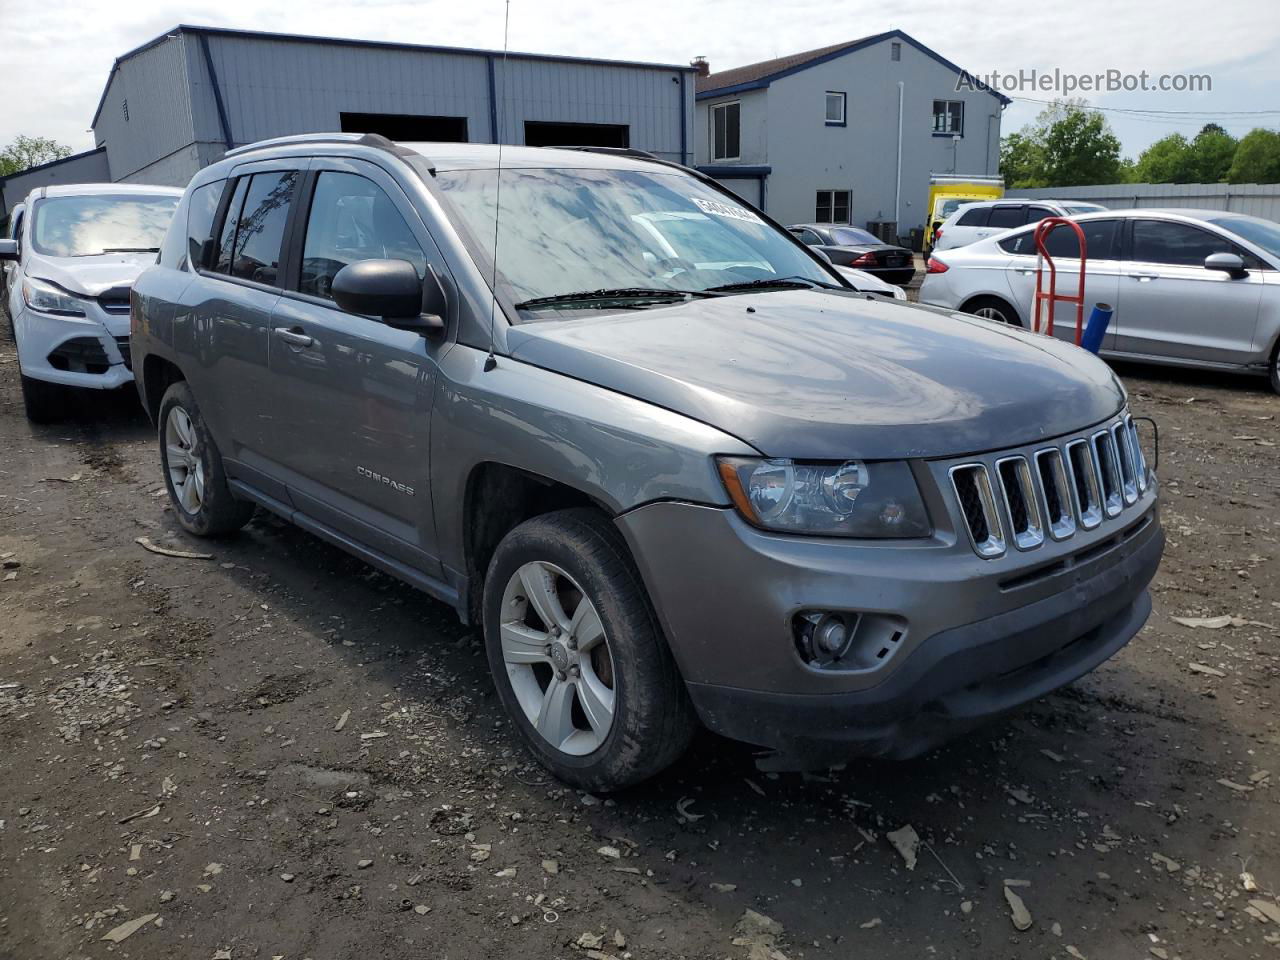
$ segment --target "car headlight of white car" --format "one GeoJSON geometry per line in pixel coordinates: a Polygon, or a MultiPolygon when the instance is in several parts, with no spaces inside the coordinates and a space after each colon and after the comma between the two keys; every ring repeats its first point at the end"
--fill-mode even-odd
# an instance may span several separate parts
{"type": "Polygon", "coordinates": [[[85,302],[49,282],[34,278],[24,278],[22,284],[23,300],[28,308],[38,312],[62,316],[86,316],[85,302]]]}

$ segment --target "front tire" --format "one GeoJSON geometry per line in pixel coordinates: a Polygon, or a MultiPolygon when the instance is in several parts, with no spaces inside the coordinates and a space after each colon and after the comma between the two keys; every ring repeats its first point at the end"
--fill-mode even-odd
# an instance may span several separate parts
{"type": "Polygon", "coordinates": [[[990,296],[977,298],[964,306],[964,311],[979,317],[1015,327],[1022,327],[1021,321],[1013,307],[1005,301],[997,297],[990,296]]]}
{"type": "Polygon", "coordinates": [[[21,387],[26,417],[30,422],[43,424],[55,422],[65,417],[68,409],[69,391],[65,386],[31,378],[20,373],[21,387]]]}
{"type": "Polygon", "coordinates": [[[253,515],[255,505],[235,498],[229,489],[220,454],[186,381],[178,381],[171,385],[162,398],[157,419],[162,468],[173,512],[184,529],[197,536],[212,537],[233,533],[245,525],[253,515]]]}
{"type": "Polygon", "coordinates": [[[1269,379],[1272,390],[1276,393],[1280,395],[1280,340],[1278,340],[1271,357],[1269,375],[1269,379]]]}
{"type": "Polygon", "coordinates": [[[595,511],[575,508],[534,518],[516,527],[500,543],[488,568],[483,595],[483,624],[488,661],[503,706],[536,758],[562,781],[585,790],[608,792],[634,785],[664,770],[687,749],[697,725],[691,703],[624,542],[609,522],[595,511]]]}

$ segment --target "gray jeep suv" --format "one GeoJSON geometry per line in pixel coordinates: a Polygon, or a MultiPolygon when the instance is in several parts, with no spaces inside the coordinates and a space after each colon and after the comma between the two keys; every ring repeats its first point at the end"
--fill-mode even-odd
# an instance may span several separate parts
{"type": "Polygon", "coordinates": [[[1092,670],[1142,627],[1163,545],[1155,488],[1120,384],[1102,362],[1070,345],[956,314],[861,293],[773,221],[693,170],[630,152],[505,148],[477,144],[394,144],[376,136],[312,135],[242,147],[199,173],[189,185],[156,263],[133,286],[132,345],[142,402],[158,426],[161,462],[177,520],[194,535],[230,534],[262,506],[447,603],[481,629],[497,691],[516,728],[539,759],[566,782],[598,791],[619,788],[661,771],[683,752],[698,724],[810,765],[851,754],[906,758],[1092,670]]]}

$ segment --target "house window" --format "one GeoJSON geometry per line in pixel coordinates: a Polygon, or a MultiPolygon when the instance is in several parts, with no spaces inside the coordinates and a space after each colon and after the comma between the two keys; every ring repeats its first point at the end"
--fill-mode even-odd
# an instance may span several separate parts
{"type": "Polygon", "coordinates": [[[933,134],[950,136],[963,135],[963,123],[964,105],[963,101],[939,100],[933,100],[933,134]]]}
{"type": "Polygon", "coordinates": [[[825,95],[825,120],[827,125],[845,125],[846,119],[846,93],[828,91],[825,95]]]}
{"type": "Polygon", "coordinates": [[[819,223],[829,223],[848,224],[850,211],[850,190],[818,190],[816,196],[815,221],[819,223]]]}
{"type": "Polygon", "coordinates": [[[900,42],[891,42],[891,61],[900,61],[901,59],[902,46],[900,42]]]}
{"type": "Polygon", "coordinates": [[[712,106],[712,161],[740,159],[740,102],[736,101],[712,106]]]}

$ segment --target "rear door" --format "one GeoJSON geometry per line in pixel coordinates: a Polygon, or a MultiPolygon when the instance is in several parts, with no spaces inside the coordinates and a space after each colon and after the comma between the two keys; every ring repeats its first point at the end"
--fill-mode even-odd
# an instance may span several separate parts
{"type": "Polygon", "coordinates": [[[270,371],[283,398],[273,419],[273,450],[284,466],[291,499],[304,514],[410,566],[438,575],[429,483],[429,429],[437,371],[436,358],[448,345],[338,308],[330,293],[334,277],[347,264],[366,259],[397,259],[411,262],[421,278],[430,269],[443,276],[444,261],[404,192],[387,172],[371,162],[344,158],[314,158],[305,186],[294,235],[299,270],[275,308],[271,322],[270,371]]]}
{"type": "MultiPolygon", "coordinates": [[[[1116,308],[1121,274],[1120,245],[1121,221],[1116,218],[1080,221],[1085,237],[1085,305],[1082,322],[1086,324],[1094,304],[1104,303],[1116,308]]],[[[1030,227],[999,242],[1000,247],[1014,256],[1005,274],[1014,300],[1029,329],[1035,329],[1031,319],[1036,283],[1037,259],[1034,241],[1035,227],[1030,227]]],[[[1062,295],[1075,295],[1078,290],[1080,254],[1077,236],[1068,226],[1057,226],[1049,233],[1046,244],[1056,269],[1056,291],[1062,295]]],[[[1073,303],[1057,303],[1054,312],[1054,336],[1075,343],[1077,310],[1073,303]]],[[[1102,350],[1113,350],[1116,343],[1116,327],[1114,319],[1102,344],[1102,350]]],[[[1050,273],[1046,262],[1044,269],[1044,289],[1048,289],[1050,273]]]]}
{"type": "Polygon", "coordinates": [[[174,345],[189,358],[188,379],[224,455],[231,476],[248,481],[270,495],[282,498],[283,487],[272,479],[278,472],[271,439],[271,424],[279,409],[267,363],[272,311],[279,298],[284,265],[286,225],[306,160],[253,162],[236,168],[230,180],[194,190],[191,204],[217,202],[212,244],[189,251],[197,276],[182,296],[183,308],[190,318],[191,343],[174,345]]]}
{"type": "Polygon", "coordinates": [[[1122,352],[1165,358],[1241,365],[1251,361],[1264,280],[1261,271],[1253,268],[1244,278],[1204,268],[1205,257],[1217,252],[1239,253],[1248,265],[1257,266],[1257,259],[1223,235],[1189,222],[1143,217],[1130,220],[1123,285],[1120,294],[1117,350],[1122,352]]]}

